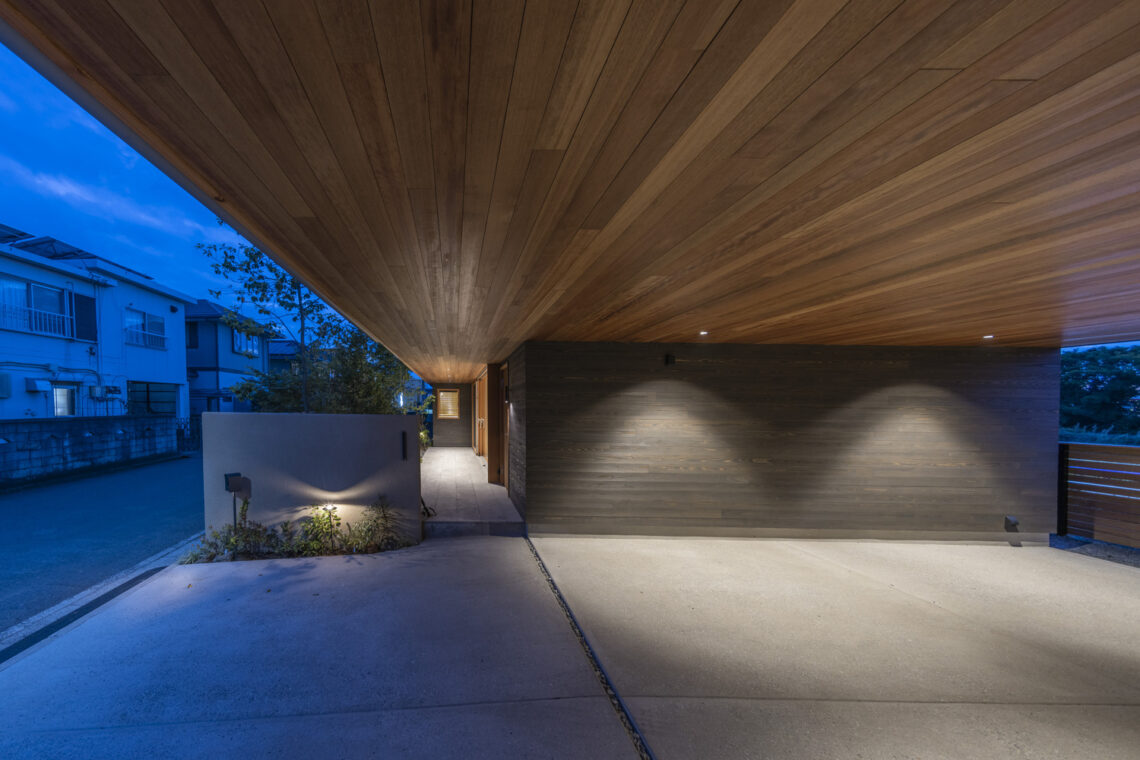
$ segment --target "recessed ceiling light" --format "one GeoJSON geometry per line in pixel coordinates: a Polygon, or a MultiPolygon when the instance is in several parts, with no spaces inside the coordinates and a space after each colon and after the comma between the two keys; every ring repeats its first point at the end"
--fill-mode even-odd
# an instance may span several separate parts
{"type": "Polygon", "coordinates": [[[983,339],[993,339],[994,337],[994,335],[992,334],[988,334],[983,336],[983,339]]]}
{"type": "Polygon", "coordinates": [[[707,336],[709,334],[708,331],[703,330],[699,332],[699,335],[703,336],[707,336]]]}

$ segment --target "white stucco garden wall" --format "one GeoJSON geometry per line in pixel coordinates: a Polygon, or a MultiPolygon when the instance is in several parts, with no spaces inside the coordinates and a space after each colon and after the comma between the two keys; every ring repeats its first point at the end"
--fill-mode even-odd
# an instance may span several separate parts
{"type": "Polygon", "coordinates": [[[399,515],[401,536],[417,544],[422,536],[420,509],[420,467],[417,441],[418,429],[416,416],[378,415],[232,413],[203,413],[203,462],[205,526],[218,528],[232,521],[232,497],[225,489],[224,474],[237,471],[252,481],[249,518],[270,525],[307,516],[311,505],[335,504],[346,523],[358,520],[364,507],[383,495],[399,515]],[[406,460],[401,435],[406,434],[406,460]]]}

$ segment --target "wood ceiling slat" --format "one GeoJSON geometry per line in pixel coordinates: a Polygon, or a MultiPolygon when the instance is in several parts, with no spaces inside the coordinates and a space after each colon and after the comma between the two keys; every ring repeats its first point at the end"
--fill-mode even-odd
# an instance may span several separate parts
{"type": "Polygon", "coordinates": [[[557,73],[577,8],[575,3],[565,2],[554,3],[528,2],[524,12],[492,191],[476,277],[476,299],[472,305],[476,313],[491,312],[507,286],[507,280],[515,262],[505,255],[504,247],[517,204],[525,198],[521,195],[533,155],[535,141],[557,73]]]}
{"type": "Polygon", "coordinates": [[[717,7],[697,1],[687,3],[638,0],[632,7],[577,131],[554,181],[543,210],[527,241],[527,250],[542,261],[519,286],[517,298],[500,303],[492,325],[497,326],[508,318],[522,330],[529,330],[537,316],[547,309],[530,309],[525,301],[538,298],[548,305],[559,297],[569,281],[576,280],[588,266],[572,242],[594,237],[580,229],[598,193],[602,192],[652,121],[701,55],[703,40],[717,30],[733,6],[717,7]]]}
{"type": "Polygon", "coordinates": [[[525,0],[500,0],[496,2],[476,5],[472,19],[470,78],[464,189],[462,240],[460,251],[460,280],[458,310],[459,315],[470,315],[476,301],[485,302],[487,292],[477,293],[476,279],[481,258],[487,218],[493,189],[507,104],[513,78],[525,0]]]}
{"type": "Polygon", "coordinates": [[[457,333],[461,326],[458,304],[460,283],[458,258],[462,239],[466,149],[466,134],[470,64],[471,0],[424,0],[421,13],[427,85],[428,112],[431,124],[431,143],[439,236],[440,275],[435,291],[443,319],[438,327],[445,335],[457,333]]]}
{"type": "MultiPolygon", "coordinates": [[[[845,153],[846,161],[832,162],[809,174],[757,207],[749,208],[750,197],[739,203],[735,216],[748,225],[748,214],[765,220],[774,218],[787,204],[787,197],[799,197],[815,188],[826,188],[827,194],[815,201],[815,206],[801,205],[794,214],[782,214],[775,223],[763,226],[763,240],[773,240],[819,213],[828,197],[841,199],[840,188],[857,197],[892,175],[896,176],[921,163],[922,159],[948,150],[960,141],[959,135],[978,132],[1000,120],[1003,114],[1017,107],[1018,103],[1005,103],[999,112],[982,112],[977,118],[959,123],[957,129],[945,129],[931,136],[927,130],[936,130],[956,114],[957,106],[945,103],[946,93],[940,92],[941,97],[930,104],[921,101],[910,120],[893,120],[890,124],[895,127],[887,138],[880,129],[874,132],[855,149],[845,153]],[[847,175],[848,188],[835,182],[831,175],[857,159],[856,170],[844,170],[839,176],[847,175]],[[923,143],[924,149],[914,150],[917,145],[897,131],[905,127],[923,143]],[[849,184],[856,184],[858,189],[850,191],[849,184]]],[[[1055,71],[1049,78],[1034,85],[1029,95],[1042,100],[1061,91],[1093,70],[1110,65],[1136,47],[1137,37],[1122,34],[1114,41],[1091,52],[1055,71]]],[[[738,277],[751,260],[739,258],[738,251],[742,245],[754,248],[762,242],[751,233],[732,232],[732,223],[727,221],[710,227],[724,242],[718,244],[713,240],[701,240],[700,245],[707,252],[702,265],[707,271],[705,279],[738,277]],[[716,269],[718,259],[725,262],[724,268],[716,269]]]]}
{"type": "MultiPolygon", "coordinates": [[[[428,292],[439,292],[444,280],[435,179],[435,173],[429,103],[422,16],[417,4],[394,0],[374,0],[370,5],[370,14],[398,144],[414,236],[418,243],[412,267],[421,271],[428,292]]],[[[418,337],[436,354],[447,352],[441,330],[447,323],[442,301],[448,296],[441,292],[439,299],[422,299],[423,290],[417,287],[417,307],[425,312],[427,327],[418,337]]]]}
{"type": "Polygon", "coordinates": [[[349,0],[338,2],[322,2],[319,7],[321,19],[367,158],[366,166],[372,173],[380,196],[379,207],[370,208],[370,213],[386,217],[391,235],[386,245],[372,257],[376,263],[386,265],[388,278],[398,286],[382,297],[396,302],[397,308],[421,333],[426,331],[425,312],[412,294],[428,290],[424,267],[418,264],[421,259],[395,128],[379,58],[370,10],[366,5],[349,0]]]}
{"type": "Polygon", "coordinates": [[[295,3],[0,0],[0,19],[58,68],[45,72],[93,99],[167,162],[176,175],[428,379],[462,382],[527,339],[694,341],[700,328],[730,342],[974,344],[993,331],[1004,344],[1047,345],[1140,336],[1140,137],[1140,4],[1134,0],[558,0],[299,0],[295,3]]]}

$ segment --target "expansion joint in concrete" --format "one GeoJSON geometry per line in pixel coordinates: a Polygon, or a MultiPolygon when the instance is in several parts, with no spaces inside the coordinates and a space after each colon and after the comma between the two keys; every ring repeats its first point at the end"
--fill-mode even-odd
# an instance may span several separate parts
{"type": "Polygon", "coordinates": [[[560,607],[621,723],[625,729],[641,760],[657,760],[629,710],[605,670],[568,604],[529,537],[523,537],[541,572],[560,607]]]}

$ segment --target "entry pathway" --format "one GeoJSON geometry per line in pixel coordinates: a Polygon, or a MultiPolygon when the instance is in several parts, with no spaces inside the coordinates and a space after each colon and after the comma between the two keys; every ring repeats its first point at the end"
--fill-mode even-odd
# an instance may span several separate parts
{"type": "Polygon", "coordinates": [[[203,530],[203,500],[201,455],[178,459],[0,494],[0,632],[129,568],[147,558],[203,530]]]}
{"type": "Polygon", "coordinates": [[[424,523],[426,536],[465,535],[494,535],[521,536],[525,534],[525,527],[521,516],[509,498],[505,487],[488,482],[485,460],[476,456],[469,447],[431,447],[425,453],[421,469],[421,492],[424,502],[435,514],[424,523]]]}
{"type": "Polygon", "coordinates": [[[532,540],[657,758],[978,758],[1096,758],[1100,760],[1135,760],[1140,750],[1140,569],[1046,548],[915,543],[548,537],[532,540]]]}
{"type": "Polygon", "coordinates": [[[466,537],[433,540],[409,549],[375,555],[174,566],[120,596],[72,628],[0,666],[0,758],[19,758],[285,757],[342,758],[636,758],[634,747],[523,538],[466,537]]]}

